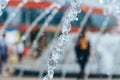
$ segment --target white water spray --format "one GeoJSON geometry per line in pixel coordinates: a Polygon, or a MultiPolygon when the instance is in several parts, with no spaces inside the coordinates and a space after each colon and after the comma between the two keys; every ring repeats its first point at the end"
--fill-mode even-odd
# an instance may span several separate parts
{"type": "Polygon", "coordinates": [[[7,6],[7,2],[8,4],[9,0],[1,0],[0,3],[0,16],[3,14],[2,9],[3,9],[7,6]]]}
{"type": "Polygon", "coordinates": [[[66,44],[67,41],[69,41],[69,33],[71,29],[71,21],[76,20],[76,17],[77,15],[80,11],[80,5],[81,1],[79,0],[72,0],[71,5],[71,7],[68,14],[65,18],[64,20],[66,21],[63,22],[62,35],[61,34],[57,41],[56,45],[53,49],[51,53],[52,53],[52,55],[48,62],[48,73],[47,71],[48,74],[42,79],[45,80],[52,80],[54,74],[54,70],[56,67],[59,61],[62,54],[62,49],[63,49],[65,44],[66,44]]]}

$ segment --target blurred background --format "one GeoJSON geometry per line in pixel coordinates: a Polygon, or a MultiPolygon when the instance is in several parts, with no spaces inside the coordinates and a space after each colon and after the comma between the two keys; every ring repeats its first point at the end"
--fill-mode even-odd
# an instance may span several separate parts
{"type": "MultiPolygon", "coordinates": [[[[64,27],[62,23],[67,20],[64,19],[70,7],[70,0],[15,0],[9,0],[8,4],[6,6],[2,11],[3,13],[0,17],[0,44],[3,46],[0,46],[0,55],[1,59],[0,64],[0,80],[4,80],[1,78],[4,78],[8,80],[12,79],[13,80],[21,79],[22,80],[34,80],[41,79],[47,72],[47,62],[51,55],[51,51],[57,40],[62,31],[62,27],[64,27]],[[2,50],[5,54],[5,56],[2,56],[2,50]],[[51,6],[55,3],[57,4],[51,8],[51,6]]],[[[67,79],[76,80],[80,70],[79,65],[76,60],[76,53],[74,49],[75,46],[76,36],[80,34],[78,30],[82,30],[82,26],[87,28],[87,39],[90,43],[91,54],[90,55],[86,64],[85,69],[85,79],[91,80],[96,79],[96,80],[100,79],[110,79],[108,80],[115,79],[119,79],[120,77],[120,29],[119,25],[120,15],[120,4],[113,2],[118,0],[114,0],[110,4],[110,0],[106,0],[106,2],[103,1],[105,0],[81,0],[81,4],[79,10],[81,11],[77,16],[78,20],[75,20],[71,22],[70,40],[66,43],[65,47],[62,51],[62,54],[60,58],[59,64],[58,64],[54,74],[54,79],[67,79]]]]}

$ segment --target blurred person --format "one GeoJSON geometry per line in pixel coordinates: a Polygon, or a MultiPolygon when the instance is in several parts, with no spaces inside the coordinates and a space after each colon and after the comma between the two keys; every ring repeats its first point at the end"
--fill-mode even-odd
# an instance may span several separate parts
{"type": "Polygon", "coordinates": [[[27,57],[28,53],[29,55],[30,49],[30,45],[29,44],[25,44],[24,47],[24,52],[23,56],[26,57],[27,57]]]}
{"type": "Polygon", "coordinates": [[[5,32],[2,36],[2,39],[0,41],[0,60],[1,58],[0,63],[0,71],[1,73],[4,66],[7,62],[8,56],[8,46],[7,42],[5,38],[6,37],[5,32]]]}
{"type": "Polygon", "coordinates": [[[17,42],[14,43],[10,45],[11,51],[8,52],[10,52],[9,61],[11,64],[15,64],[16,63],[18,59],[17,50],[17,42]]]}
{"type": "Polygon", "coordinates": [[[10,59],[12,63],[18,62],[17,61],[17,42],[15,42],[14,44],[13,42],[11,49],[12,47],[12,52],[11,59],[10,59]]]}
{"type": "Polygon", "coordinates": [[[75,46],[75,50],[76,56],[77,60],[76,58],[78,65],[79,63],[80,68],[80,72],[78,76],[76,77],[79,79],[84,79],[85,73],[85,67],[88,61],[90,54],[91,50],[90,52],[90,44],[86,37],[86,35],[87,29],[85,28],[83,28],[81,35],[79,37],[75,46]]]}
{"type": "Polygon", "coordinates": [[[19,41],[17,47],[18,57],[18,61],[21,61],[23,57],[24,47],[24,45],[22,41],[19,41]]]}
{"type": "Polygon", "coordinates": [[[46,38],[45,34],[43,34],[40,39],[39,42],[40,51],[42,52],[44,49],[46,45],[46,38]]]}
{"type": "Polygon", "coordinates": [[[34,57],[37,58],[40,56],[42,55],[40,54],[44,51],[46,44],[46,37],[44,33],[40,38],[38,42],[38,44],[34,52],[34,57]]]}
{"type": "Polygon", "coordinates": [[[17,55],[17,42],[14,43],[10,45],[9,46],[10,49],[8,50],[9,54],[8,52],[9,56],[8,63],[8,67],[9,75],[12,75],[14,72],[14,67],[17,62],[17,58],[18,60],[17,55]]]}

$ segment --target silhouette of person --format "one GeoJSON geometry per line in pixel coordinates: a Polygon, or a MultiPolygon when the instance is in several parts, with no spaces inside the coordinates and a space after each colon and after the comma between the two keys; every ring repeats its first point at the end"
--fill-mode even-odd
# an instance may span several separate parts
{"type": "Polygon", "coordinates": [[[75,46],[75,50],[76,56],[77,60],[76,58],[78,65],[79,63],[80,68],[80,72],[78,76],[76,77],[79,79],[83,79],[85,74],[85,67],[89,57],[90,53],[90,44],[86,37],[86,33],[87,29],[85,28],[83,28],[81,35],[79,37],[75,46]]]}
{"type": "Polygon", "coordinates": [[[6,64],[8,56],[8,47],[7,42],[5,38],[6,37],[5,32],[2,36],[2,39],[0,41],[0,72],[1,72],[4,65],[6,64]]]}
{"type": "Polygon", "coordinates": [[[18,54],[18,58],[19,62],[21,62],[23,57],[24,47],[24,45],[22,41],[19,41],[18,44],[17,48],[18,54]]]}

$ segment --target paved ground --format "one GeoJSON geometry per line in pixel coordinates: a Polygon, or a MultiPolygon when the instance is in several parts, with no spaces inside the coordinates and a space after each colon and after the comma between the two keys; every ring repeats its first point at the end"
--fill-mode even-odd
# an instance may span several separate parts
{"type": "MultiPolygon", "coordinates": [[[[5,78],[0,78],[0,80],[43,80],[41,78],[29,77],[20,78],[16,77],[9,77],[5,78]]],[[[94,78],[91,78],[87,80],[120,80],[120,79],[110,79],[104,78],[106,79],[98,78],[98,79],[96,78],[92,79],[94,78]]],[[[66,79],[58,78],[53,78],[53,80],[77,80],[74,78],[64,78],[66,79]]]]}

